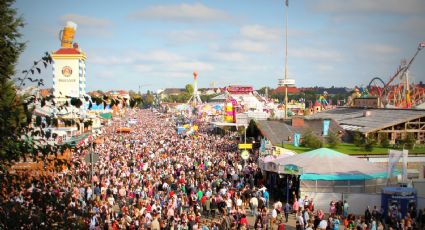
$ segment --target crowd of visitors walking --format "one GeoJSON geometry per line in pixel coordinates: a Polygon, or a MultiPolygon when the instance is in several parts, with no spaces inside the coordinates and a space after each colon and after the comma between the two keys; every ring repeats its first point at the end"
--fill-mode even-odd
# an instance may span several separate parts
{"type": "Polygon", "coordinates": [[[76,150],[66,171],[40,176],[34,176],[30,174],[12,174],[5,172],[1,173],[0,210],[0,229],[153,229],[194,229],[264,229],[283,230],[289,218],[295,218],[297,229],[339,229],[344,227],[350,229],[382,229],[391,227],[395,229],[411,229],[425,226],[425,212],[420,211],[418,216],[401,218],[397,212],[384,215],[375,208],[366,210],[365,215],[361,217],[350,214],[350,206],[346,201],[330,202],[329,214],[316,209],[314,200],[306,196],[302,198],[295,194],[293,203],[271,201],[261,173],[256,163],[259,154],[253,152],[249,160],[245,162],[241,158],[237,146],[239,136],[231,133],[217,135],[213,133],[208,125],[198,121],[198,131],[192,135],[179,135],[176,131],[176,117],[171,114],[165,114],[147,110],[134,109],[105,126],[99,143],[94,146],[94,151],[99,157],[92,167],[85,159],[91,148],[76,150]],[[117,133],[121,126],[129,126],[131,131],[127,133],[117,133]]]}

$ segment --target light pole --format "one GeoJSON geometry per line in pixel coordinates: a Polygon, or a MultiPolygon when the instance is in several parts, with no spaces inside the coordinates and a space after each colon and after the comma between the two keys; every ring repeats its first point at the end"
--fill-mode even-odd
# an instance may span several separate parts
{"type": "Polygon", "coordinates": [[[90,156],[91,172],[91,185],[94,192],[94,188],[93,173],[93,150],[94,152],[93,147],[94,140],[92,140],[91,145],[90,156]]]}
{"type": "Polygon", "coordinates": [[[289,175],[286,175],[286,183],[287,181],[286,186],[286,200],[288,204],[289,202],[289,175]]]}
{"type": "Polygon", "coordinates": [[[246,136],[247,126],[244,126],[244,144],[246,144],[246,136]]]}
{"type": "Polygon", "coordinates": [[[288,53],[288,0],[285,0],[285,74],[284,78],[285,90],[285,107],[284,118],[287,119],[288,98],[287,79],[287,71],[288,53]]]}
{"type": "Polygon", "coordinates": [[[94,172],[93,168],[94,162],[94,150],[93,146],[98,133],[97,129],[93,134],[92,137],[90,152],[90,164],[91,168],[90,171],[91,181],[91,185],[93,190],[91,191],[94,191],[94,185],[93,176],[94,172]]]}

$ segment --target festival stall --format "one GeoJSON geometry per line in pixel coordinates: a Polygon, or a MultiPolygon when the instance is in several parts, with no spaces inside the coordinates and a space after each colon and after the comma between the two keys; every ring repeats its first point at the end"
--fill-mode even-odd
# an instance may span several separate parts
{"type": "Polygon", "coordinates": [[[295,155],[295,153],[291,151],[287,151],[278,155],[268,155],[259,159],[259,166],[261,170],[266,171],[273,171],[273,169],[277,167],[275,163],[274,163],[276,160],[288,157],[295,155]]]}
{"type": "Polygon", "coordinates": [[[131,132],[131,128],[127,127],[121,127],[117,128],[116,132],[119,133],[130,133],[131,132]]]}
{"type": "Polygon", "coordinates": [[[292,156],[283,158],[278,158],[270,162],[273,167],[266,167],[266,174],[268,186],[279,186],[287,199],[293,200],[295,195],[299,198],[301,194],[318,193],[379,193],[382,187],[386,186],[388,180],[387,169],[375,164],[359,158],[351,156],[326,148],[322,148],[292,156]]]}

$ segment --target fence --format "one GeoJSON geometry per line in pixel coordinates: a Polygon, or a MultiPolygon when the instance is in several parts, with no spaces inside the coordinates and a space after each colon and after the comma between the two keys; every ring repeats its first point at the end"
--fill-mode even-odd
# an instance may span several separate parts
{"type": "MultiPolygon", "coordinates": [[[[358,193],[322,193],[319,192],[315,193],[303,193],[302,195],[303,199],[305,195],[313,199],[315,205],[315,209],[322,209],[325,213],[329,213],[330,203],[332,200],[337,201],[341,201],[346,200],[349,205],[349,213],[357,215],[364,215],[365,209],[369,206],[372,210],[375,205],[379,210],[381,206],[381,194],[377,194],[373,193],[374,194],[358,193]]],[[[425,202],[425,199],[422,201],[425,202]]]]}
{"type": "Polygon", "coordinates": [[[334,180],[336,181],[328,180],[301,180],[301,185],[300,187],[302,192],[327,193],[334,193],[332,192],[341,193],[380,193],[382,188],[389,185],[386,179],[372,179],[370,180],[334,180]]]}

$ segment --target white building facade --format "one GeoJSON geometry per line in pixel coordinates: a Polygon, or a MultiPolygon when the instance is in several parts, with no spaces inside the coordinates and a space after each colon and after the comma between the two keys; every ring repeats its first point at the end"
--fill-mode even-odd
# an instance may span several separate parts
{"type": "Polygon", "coordinates": [[[71,97],[82,98],[86,95],[85,86],[86,88],[86,67],[85,63],[86,59],[86,54],[77,48],[62,48],[52,54],[53,64],[53,94],[57,102],[62,102],[66,101],[67,97],[71,97]]]}

